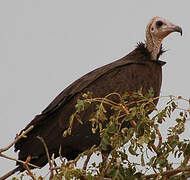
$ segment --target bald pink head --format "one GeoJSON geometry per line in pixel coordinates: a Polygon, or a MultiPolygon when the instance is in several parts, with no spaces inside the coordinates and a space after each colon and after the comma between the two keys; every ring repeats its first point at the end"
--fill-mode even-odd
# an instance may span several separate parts
{"type": "Polygon", "coordinates": [[[171,33],[174,32],[179,32],[182,36],[182,28],[178,26],[163,18],[159,17],[155,17],[151,19],[151,20],[147,26],[146,31],[146,46],[149,51],[151,54],[151,56],[152,60],[156,60],[161,48],[162,40],[171,33]]]}

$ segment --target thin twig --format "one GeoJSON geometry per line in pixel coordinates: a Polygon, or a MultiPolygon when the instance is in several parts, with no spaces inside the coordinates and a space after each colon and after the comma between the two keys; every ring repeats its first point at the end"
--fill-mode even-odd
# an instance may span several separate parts
{"type": "Polygon", "coordinates": [[[53,169],[51,170],[55,170],[56,171],[61,169],[61,166],[56,166],[51,168],[53,169]]]}
{"type": "Polygon", "coordinates": [[[31,158],[32,157],[28,156],[25,163],[24,162],[24,167],[27,171],[28,175],[34,180],[36,180],[36,178],[32,172],[31,172],[29,167],[28,164],[30,162],[31,158]]]}
{"type": "Polygon", "coordinates": [[[150,145],[155,152],[158,153],[157,148],[154,144],[151,143],[150,145]]]}
{"type": "MultiPolygon", "coordinates": [[[[18,162],[22,164],[26,163],[24,162],[26,161],[18,160],[16,159],[8,156],[1,153],[0,152],[0,157],[4,157],[4,158],[18,162]]],[[[41,167],[35,165],[30,163],[28,163],[28,165],[33,167],[36,168],[40,169],[41,167]]]]}
{"type": "MultiPolygon", "coordinates": [[[[19,160],[15,158],[13,158],[2,153],[3,152],[7,151],[8,150],[14,145],[22,138],[27,138],[26,134],[34,128],[33,124],[32,126],[31,126],[25,130],[20,133],[22,134],[18,135],[17,133],[15,140],[6,147],[5,148],[1,148],[0,151],[0,157],[2,157],[6,159],[12,160],[20,163],[24,165],[27,162],[25,162],[21,160],[19,160]]],[[[0,180],[1,180],[5,179],[9,177],[20,170],[22,168],[19,166],[5,174],[4,176],[0,177],[0,180]]],[[[31,166],[32,167],[41,169],[40,168],[40,167],[35,165],[28,162],[27,165],[31,166]]]]}
{"type": "MultiPolygon", "coordinates": [[[[170,177],[176,174],[186,171],[190,171],[190,164],[189,166],[183,167],[178,168],[170,170],[160,173],[161,176],[164,177],[162,176],[166,176],[170,177]]],[[[151,175],[147,175],[143,176],[143,179],[147,179],[156,178],[159,174],[149,174],[151,175]]]]}
{"type": "Polygon", "coordinates": [[[88,163],[93,153],[94,152],[89,152],[89,154],[88,154],[83,166],[83,170],[86,170],[88,163]]]}
{"type": "Polygon", "coordinates": [[[97,102],[107,104],[114,107],[118,107],[118,103],[115,102],[105,98],[92,98],[90,99],[86,99],[83,101],[90,102],[97,102]]]}
{"type": "Polygon", "coordinates": [[[160,148],[162,144],[162,136],[158,128],[156,130],[157,136],[158,134],[159,142],[157,148],[157,149],[161,149],[160,148]]]}
{"type": "Polygon", "coordinates": [[[11,176],[20,170],[20,167],[17,167],[7,173],[1,177],[0,176],[0,180],[4,180],[11,176]]]}
{"type": "Polygon", "coordinates": [[[83,166],[83,170],[86,170],[88,163],[93,153],[93,152],[95,145],[89,150],[89,152],[83,166]]]}
{"type": "MultiPolygon", "coordinates": [[[[108,97],[115,95],[119,97],[120,101],[121,102],[122,102],[122,98],[120,94],[116,92],[112,92],[114,93],[111,93],[106,96],[105,95],[105,99],[108,99],[108,97]]],[[[109,100],[112,102],[114,101],[109,100]]]]}
{"type": "MultiPolygon", "coordinates": [[[[53,169],[53,167],[57,167],[57,165],[55,161],[55,154],[53,152],[52,156],[52,160],[53,164],[51,169],[53,169]]],[[[57,175],[58,173],[57,169],[56,171],[55,169],[56,173],[57,175]]]]}
{"type": "Polygon", "coordinates": [[[49,178],[50,180],[53,179],[54,173],[53,172],[54,158],[54,154],[52,154],[52,161],[50,158],[49,152],[46,144],[43,138],[44,137],[37,136],[37,137],[42,143],[45,149],[46,155],[48,160],[50,172],[50,177],[49,178]]]}
{"type": "MultiPolygon", "coordinates": [[[[128,110],[127,110],[123,104],[120,104],[120,106],[126,114],[127,115],[129,115],[130,114],[128,110]]],[[[133,120],[129,120],[129,122],[134,129],[136,126],[136,122],[133,120]]]]}
{"type": "MultiPolygon", "coordinates": [[[[141,99],[143,100],[133,101],[131,102],[126,104],[126,106],[130,106],[134,104],[141,103],[148,101],[150,101],[150,100],[149,98],[148,100],[146,99],[141,99]]],[[[155,98],[151,98],[151,102],[152,101],[154,101],[160,98],[161,97],[153,97],[155,98]]]]}
{"type": "Polygon", "coordinates": [[[110,168],[112,161],[113,163],[114,157],[112,156],[111,160],[109,162],[106,167],[104,171],[104,174],[105,176],[110,168]]]}
{"type": "Polygon", "coordinates": [[[53,169],[52,169],[54,165],[54,153],[53,153],[51,159],[50,163],[51,161],[50,169],[50,175],[49,180],[53,179],[54,176],[53,169]]]}
{"type": "Polygon", "coordinates": [[[26,134],[33,129],[34,126],[33,125],[31,126],[24,131],[21,131],[23,132],[19,135],[16,135],[16,139],[10,144],[6,147],[5,148],[1,148],[0,150],[0,154],[1,153],[8,150],[9,149],[15,144],[22,138],[26,138],[27,137],[26,134]]]}
{"type": "Polygon", "coordinates": [[[51,161],[48,150],[47,146],[43,138],[39,136],[36,137],[42,142],[42,143],[45,149],[46,154],[48,161],[50,168],[51,166],[51,161]]]}
{"type": "Polygon", "coordinates": [[[190,156],[185,156],[184,160],[183,161],[182,165],[185,166],[187,165],[190,159],[190,156]]]}
{"type": "Polygon", "coordinates": [[[64,163],[64,162],[63,158],[61,154],[62,148],[60,144],[59,153],[59,157],[62,163],[64,163]]]}

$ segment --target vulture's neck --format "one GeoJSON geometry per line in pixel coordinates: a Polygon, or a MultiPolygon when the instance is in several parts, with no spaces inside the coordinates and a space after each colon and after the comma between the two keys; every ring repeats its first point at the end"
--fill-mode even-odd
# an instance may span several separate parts
{"type": "Polygon", "coordinates": [[[146,47],[148,50],[150,54],[152,60],[157,60],[159,55],[161,52],[162,42],[161,44],[162,40],[157,38],[152,38],[149,32],[147,32],[146,35],[146,47]]]}

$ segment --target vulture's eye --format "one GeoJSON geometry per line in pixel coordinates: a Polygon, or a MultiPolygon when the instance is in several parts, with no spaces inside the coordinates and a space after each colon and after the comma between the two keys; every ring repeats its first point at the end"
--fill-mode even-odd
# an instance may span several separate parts
{"type": "Polygon", "coordinates": [[[156,24],[156,25],[159,29],[163,24],[163,22],[161,21],[157,21],[156,24]]]}

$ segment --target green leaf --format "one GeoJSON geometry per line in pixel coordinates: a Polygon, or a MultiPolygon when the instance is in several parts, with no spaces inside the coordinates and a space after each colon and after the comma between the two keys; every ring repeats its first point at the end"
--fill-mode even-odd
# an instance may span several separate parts
{"type": "Polygon", "coordinates": [[[154,96],[154,92],[153,88],[151,88],[147,91],[149,92],[144,96],[147,98],[153,98],[154,96]]]}
{"type": "Polygon", "coordinates": [[[125,139],[128,143],[129,139],[130,141],[132,137],[133,137],[134,133],[134,128],[129,128],[131,129],[128,129],[126,138],[125,139]]]}
{"type": "Polygon", "coordinates": [[[136,151],[132,148],[134,148],[131,144],[128,149],[130,153],[131,154],[137,156],[140,154],[136,153],[136,151]]]}
{"type": "Polygon", "coordinates": [[[184,156],[190,156],[190,142],[186,147],[185,151],[184,152],[184,156]]]}
{"type": "Polygon", "coordinates": [[[136,129],[137,129],[136,132],[136,137],[138,138],[144,134],[144,129],[145,123],[142,121],[138,121],[136,129]]]}
{"type": "Polygon", "coordinates": [[[141,165],[144,166],[145,166],[144,157],[142,152],[141,157],[141,165]]]}
{"type": "Polygon", "coordinates": [[[63,133],[63,137],[66,137],[68,133],[68,130],[65,130],[63,133]]]}
{"type": "Polygon", "coordinates": [[[77,112],[80,113],[82,111],[84,111],[85,107],[84,109],[85,106],[84,101],[79,99],[78,98],[77,103],[75,106],[77,112]]]}

